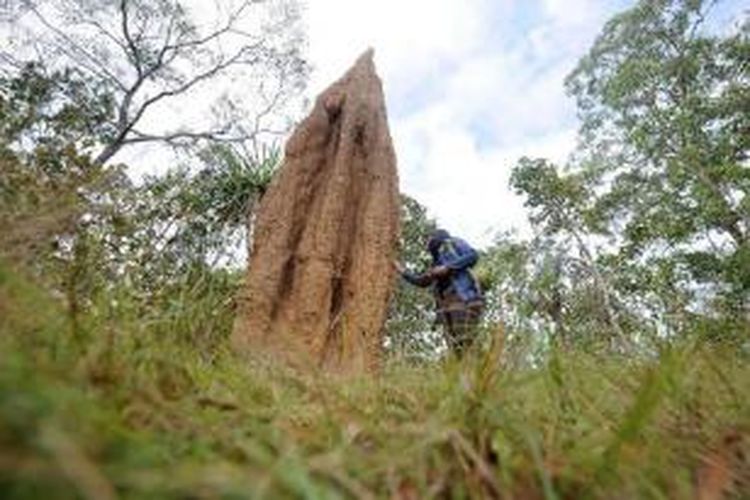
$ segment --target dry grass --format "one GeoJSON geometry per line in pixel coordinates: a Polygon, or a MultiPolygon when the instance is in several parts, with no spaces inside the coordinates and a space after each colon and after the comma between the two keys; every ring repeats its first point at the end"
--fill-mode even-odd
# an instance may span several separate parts
{"type": "Polygon", "coordinates": [[[82,324],[88,340],[84,348],[67,339],[64,314],[44,293],[5,268],[0,271],[0,444],[0,495],[4,498],[214,498],[221,497],[400,498],[463,497],[480,498],[746,498],[750,493],[750,404],[750,369],[745,355],[721,346],[687,345],[666,347],[652,359],[626,359],[581,352],[555,352],[536,368],[504,370],[500,346],[460,362],[445,361],[423,366],[389,365],[378,379],[347,379],[300,375],[257,361],[248,363],[220,350],[208,356],[171,336],[157,335],[135,318],[91,318],[82,324]]]}

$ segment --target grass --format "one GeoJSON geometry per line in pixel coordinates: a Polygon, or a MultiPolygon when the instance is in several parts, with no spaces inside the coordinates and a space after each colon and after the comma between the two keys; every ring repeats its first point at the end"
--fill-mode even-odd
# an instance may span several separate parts
{"type": "Polygon", "coordinates": [[[747,356],[729,347],[696,343],[664,346],[656,357],[636,359],[575,351],[553,351],[544,363],[533,368],[508,369],[490,353],[480,353],[460,363],[451,360],[418,366],[388,363],[379,377],[346,379],[297,374],[258,361],[239,359],[221,348],[208,353],[142,321],[135,317],[87,317],[73,336],[60,303],[9,269],[0,268],[0,498],[377,498],[711,498],[750,498],[750,367],[747,356]]]}

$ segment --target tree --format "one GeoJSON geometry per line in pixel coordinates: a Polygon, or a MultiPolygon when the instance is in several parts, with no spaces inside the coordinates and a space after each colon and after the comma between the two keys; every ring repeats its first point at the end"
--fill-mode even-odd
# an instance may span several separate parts
{"type": "Polygon", "coordinates": [[[0,173],[0,219],[4,228],[4,250],[26,257],[32,262],[41,260],[35,249],[43,253],[49,252],[53,240],[73,233],[80,218],[91,206],[90,201],[103,198],[103,190],[125,181],[119,168],[106,168],[92,164],[89,157],[79,150],[95,143],[111,115],[111,103],[107,93],[87,83],[77,71],[68,69],[46,74],[38,64],[26,64],[15,76],[0,79],[0,173]]]}
{"type": "MultiPolygon", "coordinates": [[[[543,248],[559,247],[552,254],[552,260],[547,256],[541,261],[542,269],[549,270],[541,274],[561,279],[563,271],[566,267],[580,276],[589,276],[605,323],[621,343],[625,341],[625,334],[619,321],[613,290],[586,238],[597,230],[601,231],[596,214],[591,205],[594,194],[589,188],[587,176],[578,174],[560,175],[557,168],[546,160],[522,158],[512,172],[511,185],[517,194],[526,196],[525,205],[531,209],[530,220],[539,232],[536,240],[549,242],[543,248]],[[566,249],[571,239],[576,255],[566,249]],[[562,240],[555,246],[555,238],[562,240]]],[[[562,302],[558,283],[549,283],[551,290],[556,296],[550,300],[545,300],[545,308],[553,318],[559,334],[564,336],[565,328],[562,318],[562,302]]]]}
{"type": "Polygon", "coordinates": [[[733,317],[748,313],[750,290],[750,169],[750,22],[746,21],[727,36],[719,36],[706,28],[706,19],[716,2],[700,0],[641,0],[636,6],[612,19],[567,81],[568,91],[576,97],[583,122],[582,131],[584,164],[596,165],[602,188],[597,208],[620,237],[622,261],[640,261],[644,270],[659,268],[673,270],[674,281],[682,280],[684,286],[696,290],[698,310],[707,308],[713,295],[733,317]]]}
{"type": "Polygon", "coordinates": [[[111,100],[88,85],[76,70],[65,70],[48,74],[32,63],[12,78],[0,78],[0,223],[3,228],[0,255],[35,272],[66,301],[73,337],[80,341],[83,329],[78,321],[88,309],[100,307],[109,314],[114,302],[127,304],[142,317],[170,318],[187,322],[180,329],[197,341],[218,338],[229,331],[233,295],[240,279],[243,237],[250,231],[255,204],[264,192],[279,161],[278,149],[266,148],[261,156],[251,156],[251,144],[214,144],[199,152],[197,165],[175,167],[158,176],[148,176],[139,186],[133,185],[121,165],[96,165],[80,149],[96,142],[96,132],[107,126],[111,100]]]}
{"type": "Polygon", "coordinates": [[[197,169],[184,166],[173,168],[159,176],[147,176],[135,190],[131,206],[124,210],[131,218],[134,230],[130,236],[128,245],[131,249],[131,257],[140,273],[159,277],[155,286],[161,286],[166,281],[177,279],[195,265],[211,268],[224,267],[238,269],[244,265],[244,242],[251,241],[253,215],[258,202],[265,192],[280,162],[279,149],[268,149],[264,157],[245,157],[238,149],[224,144],[216,144],[200,152],[201,166],[197,169]],[[155,266],[160,267],[154,272],[148,272],[155,266]]]}
{"type": "Polygon", "coordinates": [[[299,9],[292,0],[244,1],[212,4],[217,20],[210,26],[197,24],[197,3],[190,9],[177,0],[110,0],[103,2],[84,0],[23,0],[15,10],[4,13],[5,29],[12,33],[14,45],[0,50],[0,63],[6,73],[16,72],[26,64],[24,60],[44,59],[53,72],[73,67],[86,85],[109,98],[107,119],[94,133],[98,148],[93,164],[105,164],[125,146],[153,142],[184,146],[199,141],[233,142],[259,140],[263,135],[283,131],[284,125],[277,113],[301,88],[307,77],[307,66],[300,53],[301,33],[297,27],[299,9]],[[193,116],[194,123],[163,123],[169,115],[185,114],[190,109],[203,110],[205,115],[193,116]],[[201,105],[204,101],[211,102],[210,109],[201,105]],[[206,123],[210,111],[214,123],[206,123]]]}
{"type": "Polygon", "coordinates": [[[518,235],[511,233],[497,235],[493,244],[483,252],[475,271],[476,276],[482,287],[485,297],[484,320],[495,324],[500,322],[503,326],[505,336],[503,340],[507,355],[505,362],[525,364],[536,359],[552,335],[561,338],[564,334],[550,314],[548,299],[553,299],[556,290],[555,281],[560,275],[550,275],[543,262],[537,261],[546,255],[544,250],[536,246],[539,240],[531,242],[520,239],[518,235]]]}

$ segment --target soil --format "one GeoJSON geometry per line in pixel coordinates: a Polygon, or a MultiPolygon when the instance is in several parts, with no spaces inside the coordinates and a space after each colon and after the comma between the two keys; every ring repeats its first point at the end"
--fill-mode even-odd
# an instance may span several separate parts
{"type": "Polygon", "coordinates": [[[394,279],[391,261],[396,257],[399,231],[399,198],[396,159],[389,131],[382,85],[375,71],[373,54],[370,50],[361,56],[348,72],[319,96],[311,113],[298,127],[286,145],[284,162],[261,202],[256,221],[251,263],[233,334],[233,345],[244,352],[270,354],[298,367],[321,367],[328,371],[352,373],[374,371],[381,359],[383,327],[394,279]]]}

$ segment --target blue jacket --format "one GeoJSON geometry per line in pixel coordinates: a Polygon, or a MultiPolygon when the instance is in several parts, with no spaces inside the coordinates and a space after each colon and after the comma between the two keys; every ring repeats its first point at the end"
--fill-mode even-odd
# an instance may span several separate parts
{"type": "Polygon", "coordinates": [[[433,266],[444,266],[451,270],[448,276],[436,278],[428,273],[419,274],[408,271],[403,272],[404,279],[413,284],[422,287],[433,286],[435,294],[438,300],[453,292],[465,303],[482,300],[482,295],[478,284],[469,269],[477,263],[478,253],[470,245],[460,238],[452,237],[443,231],[437,233],[430,242],[429,248],[433,258],[433,266]]]}

